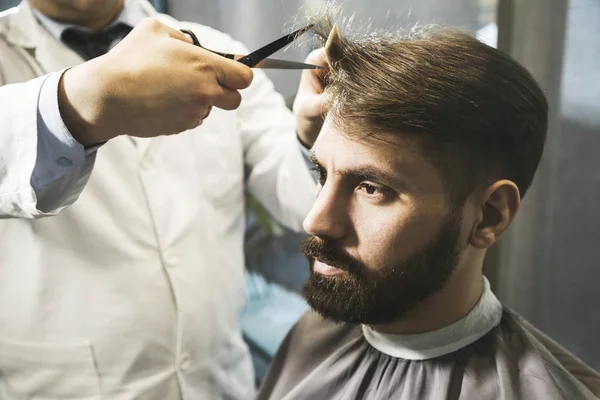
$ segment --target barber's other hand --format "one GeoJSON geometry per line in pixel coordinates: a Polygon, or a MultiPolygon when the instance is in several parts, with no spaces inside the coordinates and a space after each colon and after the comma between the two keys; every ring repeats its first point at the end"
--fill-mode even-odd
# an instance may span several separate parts
{"type": "Polygon", "coordinates": [[[326,112],[327,100],[324,91],[325,83],[324,79],[329,71],[324,48],[320,48],[310,53],[305,62],[312,64],[323,66],[324,69],[303,70],[298,92],[294,101],[293,110],[296,117],[297,125],[297,133],[300,140],[306,146],[311,147],[315,142],[323,124],[323,119],[326,112]]]}
{"type": "Polygon", "coordinates": [[[145,19],[121,42],[107,54],[66,71],[59,86],[59,106],[62,118],[74,138],[84,145],[99,143],[120,135],[147,137],[178,133],[199,125],[208,115],[212,106],[228,110],[236,109],[242,100],[239,90],[249,86],[253,77],[252,70],[243,64],[221,57],[191,44],[191,38],[179,31],[152,19],[145,19]]]}

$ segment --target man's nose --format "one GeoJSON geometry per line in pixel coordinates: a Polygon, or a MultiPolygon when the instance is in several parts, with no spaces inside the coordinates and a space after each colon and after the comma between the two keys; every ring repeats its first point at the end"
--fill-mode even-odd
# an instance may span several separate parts
{"type": "Polygon", "coordinates": [[[305,219],[303,225],[306,232],[311,235],[321,237],[327,237],[333,239],[340,239],[344,237],[349,222],[348,220],[349,216],[348,209],[349,203],[337,189],[332,185],[326,183],[319,193],[311,210],[305,219]]]}

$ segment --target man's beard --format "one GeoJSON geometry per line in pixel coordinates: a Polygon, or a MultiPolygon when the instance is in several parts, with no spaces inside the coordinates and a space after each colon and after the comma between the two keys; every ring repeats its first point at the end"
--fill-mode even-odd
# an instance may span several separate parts
{"type": "Polygon", "coordinates": [[[377,269],[370,269],[337,246],[335,241],[309,237],[303,243],[302,250],[309,259],[311,266],[311,275],[304,286],[304,295],[311,307],[325,318],[338,322],[359,323],[372,325],[389,323],[403,319],[407,314],[425,301],[432,295],[444,288],[457,265],[459,260],[460,213],[454,212],[449,214],[437,237],[421,251],[401,261],[381,266],[377,269]],[[326,264],[344,270],[345,274],[334,276],[325,276],[312,270],[315,258],[326,264]]]}

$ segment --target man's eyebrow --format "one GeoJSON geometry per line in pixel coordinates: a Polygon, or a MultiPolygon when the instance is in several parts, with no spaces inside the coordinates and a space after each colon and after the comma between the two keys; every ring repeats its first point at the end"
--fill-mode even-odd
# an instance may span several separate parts
{"type": "Polygon", "coordinates": [[[390,186],[397,186],[403,183],[400,178],[387,173],[380,169],[369,165],[368,165],[345,169],[337,171],[340,175],[359,180],[366,180],[371,181],[385,185],[390,186]]]}
{"type": "MultiPolygon", "coordinates": [[[[389,186],[396,186],[403,185],[404,181],[400,178],[387,173],[382,170],[371,165],[364,165],[362,166],[358,166],[336,171],[336,173],[345,177],[357,180],[367,180],[389,186]]],[[[317,158],[315,153],[311,149],[309,156],[309,160],[317,167],[321,169],[323,168],[321,164],[317,158]]]]}

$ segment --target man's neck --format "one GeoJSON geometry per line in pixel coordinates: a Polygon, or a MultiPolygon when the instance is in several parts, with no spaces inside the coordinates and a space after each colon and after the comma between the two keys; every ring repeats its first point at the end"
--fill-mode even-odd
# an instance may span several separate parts
{"type": "Polygon", "coordinates": [[[117,17],[124,7],[124,0],[115,2],[115,6],[94,12],[86,13],[75,10],[67,9],[61,9],[44,0],[29,0],[31,6],[46,16],[62,23],[74,24],[94,31],[101,30],[107,26],[117,17]]]}
{"type": "Polygon", "coordinates": [[[413,310],[404,319],[388,324],[370,326],[375,331],[388,334],[415,334],[433,331],[448,326],[466,316],[476,305],[483,291],[482,273],[473,273],[473,269],[463,268],[458,268],[444,289],[437,293],[413,310]]]}

